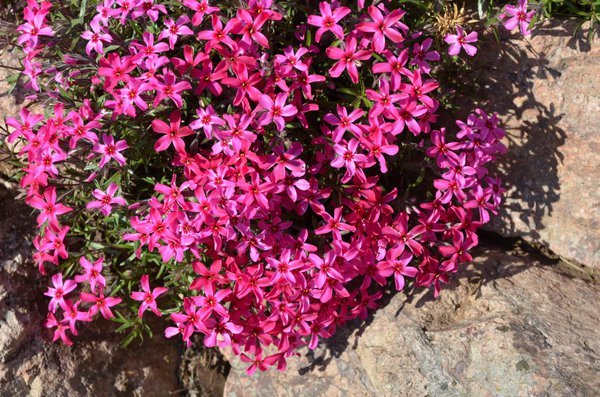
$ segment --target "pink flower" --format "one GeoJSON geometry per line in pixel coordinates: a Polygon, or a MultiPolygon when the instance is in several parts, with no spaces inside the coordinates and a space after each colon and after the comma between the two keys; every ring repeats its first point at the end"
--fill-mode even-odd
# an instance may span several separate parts
{"type": "Polygon", "coordinates": [[[159,36],[159,41],[168,37],[170,49],[173,50],[179,36],[193,35],[193,31],[186,25],[189,21],[189,18],[184,15],[179,17],[175,23],[172,19],[165,20],[165,24],[166,28],[161,32],[159,36]]]}
{"type": "Polygon", "coordinates": [[[229,35],[235,26],[236,20],[232,19],[228,21],[224,28],[223,25],[218,15],[213,13],[212,18],[212,30],[205,30],[201,31],[197,34],[197,38],[201,40],[207,40],[208,42],[205,50],[208,54],[212,47],[219,46],[220,42],[226,44],[229,48],[233,49],[237,46],[235,42],[229,35]]]}
{"type": "Polygon", "coordinates": [[[461,48],[464,48],[465,52],[470,56],[474,56],[477,51],[477,48],[469,43],[477,42],[478,35],[477,32],[472,32],[466,35],[464,29],[460,26],[456,26],[457,35],[451,34],[447,34],[444,39],[446,43],[451,44],[451,45],[448,51],[449,55],[455,56],[459,54],[461,48]]]}
{"type": "Polygon", "coordinates": [[[439,87],[439,84],[433,80],[426,80],[424,83],[421,76],[421,72],[417,69],[409,77],[411,81],[411,84],[402,84],[401,91],[407,94],[411,100],[419,100],[429,108],[432,109],[436,107],[436,101],[430,97],[424,94],[426,94],[433,91],[439,87]]]}
{"type": "Polygon", "coordinates": [[[369,117],[373,118],[383,114],[384,116],[389,118],[396,108],[394,103],[398,102],[403,99],[406,99],[407,94],[390,94],[390,87],[387,79],[381,78],[379,81],[379,91],[368,89],[364,92],[369,100],[376,102],[369,112],[369,117]]]}
{"type": "Polygon", "coordinates": [[[200,108],[196,109],[196,111],[198,118],[191,123],[189,127],[194,130],[202,128],[208,140],[212,138],[213,126],[221,126],[226,124],[225,120],[218,116],[210,104],[206,109],[200,108]]]}
{"type": "Polygon", "coordinates": [[[158,133],[165,134],[164,136],[158,139],[154,147],[156,151],[165,151],[172,143],[178,153],[185,153],[185,144],[182,138],[183,137],[194,134],[194,131],[187,127],[180,127],[181,119],[178,111],[171,113],[170,118],[170,126],[161,120],[152,120],[152,126],[153,130],[158,133]]]}
{"type": "Polygon", "coordinates": [[[307,23],[311,25],[319,27],[320,28],[316,31],[315,40],[318,44],[323,33],[330,31],[340,40],[344,40],[344,32],[342,27],[337,23],[352,11],[347,7],[339,7],[332,11],[329,3],[325,2],[322,2],[318,5],[322,16],[312,15],[308,16],[307,23]]]}
{"type": "Polygon", "coordinates": [[[181,92],[188,90],[192,88],[191,84],[187,81],[183,81],[177,82],[174,74],[170,70],[162,76],[162,83],[156,82],[155,87],[157,94],[152,106],[156,107],[166,98],[170,98],[174,103],[177,108],[181,108],[183,104],[182,99],[181,92]]]}
{"type": "Polygon", "coordinates": [[[197,26],[201,24],[205,15],[212,14],[219,11],[219,8],[217,7],[210,6],[208,0],[183,0],[183,4],[187,7],[191,9],[195,12],[192,18],[192,25],[197,26]]]}
{"type": "Polygon", "coordinates": [[[280,181],[286,177],[286,169],[292,172],[292,175],[296,177],[304,175],[305,171],[305,164],[299,157],[303,150],[302,144],[298,142],[293,142],[287,151],[281,144],[273,149],[273,154],[267,157],[267,162],[274,165],[272,172],[275,181],[280,181]]]}
{"type": "Polygon", "coordinates": [[[302,62],[301,57],[308,53],[308,49],[304,47],[300,47],[295,53],[292,46],[288,46],[288,47],[284,49],[284,55],[275,55],[275,61],[279,64],[284,67],[288,70],[294,68],[300,71],[304,71],[304,72],[308,70],[308,66],[302,62]]]}
{"type": "Polygon", "coordinates": [[[127,142],[125,140],[121,140],[115,143],[113,137],[103,133],[103,144],[97,143],[93,148],[94,151],[102,155],[99,165],[98,163],[99,168],[103,167],[113,158],[119,165],[124,166],[126,163],[126,159],[120,152],[128,148],[127,142]]]}
{"type": "Polygon", "coordinates": [[[410,64],[417,65],[423,72],[428,73],[431,71],[431,67],[428,61],[440,61],[440,54],[436,51],[428,51],[434,41],[430,38],[426,38],[421,44],[417,43],[414,44],[412,51],[413,58],[410,64]]]}
{"type": "Polygon", "coordinates": [[[154,35],[149,32],[144,32],[142,36],[145,45],[143,45],[137,42],[130,44],[141,53],[148,57],[168,50],[169,46],[164,42],[154,43],[155,39],[154,35]]]}
{"type": "Polygon", "coordinates": [[[64,343],[70,347],[73,343],[67,336],[66,332],[69,328],[69,326],[63,323],[64,320],[60,322],[57,320],[53,313],[48,313],[48,316],[44,326],[47,328],[55,328],[53,336],[53,342],[56,342],[59,338],[64,343]]]}
{"type": "Polygon", "coordinates": [[[270,124],[271,122],[275,123],[278,131],[282,131],[284,129],[285,123],[284,117],[289,117],[294,116],[297,112],[295,105],[285,105],[288,97],[287,93],[279,93],[274,100],[268,95],[261,95],[259,99],[259,104],[262,109],[266,110],[259,119],[259,124],[264,126],[270,124]]]}
{"type": "MultiPolygon", "coordinates": [[[[518,6],[510,5],[506,5],[504,11],[510,16],[511,16],[508,20],[504,22],[504,27],[510,31],[514,30],[518,25],[522,35],[526,36],[531,34],[529,27],[532,19],[536,12],[535,10],[527,12],[528,4],[528,0],[519,0],[518,6]]],[[[501,14],[502,17],[505,17],[505,14],[501,14]]]]}
{"type": "Polygon", "coordinates": [[[27,202],[32,207],[41,210],[41,213],[38,215],[37,220],[38,226],[41,226],[44,222],[48,221],[48,224],[55,229],[59,229],[57,216],[70,212],[73,209],[57,202],[56,201],[57,196],[55,187],[48,187],[44,192],[43,197],[38,195],[30,197],[27,202]]]}
{"type": "Polygon", "coordinates": [[[39,36],[53,36],[54,34],[53,29],[45,24],[45,14],[40,12],[35,15],[31,20],[19,26],[16,31],[21,33],[17,41],[19,45],[27,43],[33,48],[37,46],[39,36]]]}
{"type": "Polygon", "coordinates": [[[331,113],[326,114],[323,118],[326,122],[337,127],[332,134],[332,138],[335,143],[339,143],[343,138],[344,133],[348,131],[352,132],[357,137],[362,135],[361,129],[355,122],[361,118],[365,113],[361,108],[354,109],[349,115],[346,108],[338,104],[337,107],[337,116],[331,113]]]}
{"type": "Polygon", "coordinates": [[[82,283],[88,281],[92,292],[96,293],[97,286],[100,290],[105,287],[106,283],[105,279],[101,274],[103,266],[103,262],[104,258],[100,258],[96,260],[93,264],[89,261],[83,256],[79,260],[80,265],[84,268],[85,272],[83,275],[79,275],[75,276],[75,281],[78,283],[82,283]]]}
{"type": "Polygon", "coordinates": [[[66,295],[73,291],[77,287],[77,283],[72,280],[67,280],[63,282],[62,273],[57,273],[52,277],[52,281],[53,287],[49,287],[47,291],[43,294],[52,298],[48,305],[48,309],[53,313],[55,313],[58,305],[66,311],[67,306],[64,299],[66,295]]]}
{"type": "Polygon", "coordinates": [[[267,370],[269,366],[271,366],[276,363],[279,357],[279,354],[271,355],[263,358],[263,353],[260,348],[254,355],[254,359],[244,353],[240,357],[241,361],[252,364],[246,370],[247,375],[251,375],[258,369],[263,372],[267,370]]]}
{"type": "Polygon", "coordinates": [[[265,23],[269,20],[270,16],[268,13],[264,12],[254,17],[245,9],[238,9],[237,16],[237,23],[233,29],[233,33],[242,34],[242,42],[250,46],[253,41],[265,48],[269,48],[269,43],[267,37],[260,31],[265,23]]]}
{"type": "Polygon", "coordinates": [[[392,27],[397,25],[401,29],[408,32],[408,27],[400,22],[399,21],[405,13],[405,12],[399,9],[396,9],[384,17],[380,10],[375,6],[369,6],[368,12],[372,19],[372,22],[364,22],[357,25],[356,29],[363,32],[373,33],[372,42],[373,50],[377,53],[383,52],[385,45],[385,37],[389,38],[393,43],[398,43],[404,40],[402,34],[392,27]]]}
{"type": "Polygon", "coordinates": [[[123,206],[127,205],[125,199],[118,197],[114,197],[118,187],[115,183],[110,183],[105,193],[99,189],[95,189],[92,194],[98,200],[91,201],[87,203],[86,208],[89,209],[94,209],[99,208],[102,213],[106,216],[108,216],[112,210],[112,205],[119,205],[123,206]]]}
{"type": "Polygon", "coordinates": [[[76,322],[79,321],[89,322],[93,320],[92,319],[88,311],[79,311],[78,307],[81,302],[82,301],[78,301],[74,304],[67,300],[66,303],[66,307],[63,312],[63,319],[62,323],[67,323],[72,334],[76,336],[79,334],[76,328],[76,322]]]}
{"type": "Polygon", "coordinates": [[[236,95],[233,101],[233,105],[240,105],[245,97],[247,96],[256,103],[261,95],[261,91],[255,87],[261,80],[261,77],[259,73],[255,73],[249,76],[247,67],[243,64],[241,64],[236,68],[234,70],[236,77],[228,77],[223,79],[222,81],[225,85],[236,88],[236,95]]]}
{"type": "Polygon", "coordinates": [[[29,140],[29,136],[33,134],[33,127],[39,123],[40,121],[44,120],[44,115],[40,114],[31,114],[29,110],[25,107],[22,107],[20,111],[20,120],[10,117],[6,119],[6,124],[16,129],[7,138],[8,143],[12,143],[16,139],[22,135],[23,135],[29,140]]]}
{"type": "MultiPolygon", "coordinates": [[[[319,235],[331,232],[336,240],[341,240],[341,231],[348,231],[352,232],[356,230],[356,228],[349,224],[341,222],[343,207],[339,207],[334,209],[334,215],[333,217],[326,212],[321,213],[321,215],[324,219],[326,223],[322,226],[314,231],[315,234],[319,235]]],[[[311,253],[311,257],[315,256],[311,253]]]]}
{"type": "Polygon", "coordinates": [[[80,295],[80,299],[84,302],[93,303],[89,310],[90,316],[94,316],[98,311],[106,319],[110,319],[114,317],[114,315],[110,309],[110,308],[119,304],[122,300],[121,298],[109,297],[105,297],[103,292],[99,291],[98,295],[82,292],[80,295]]]}
{"type": "Polygon", "coordinates": [[[388,250],[386,258],[387,258],[385,270],[383,271],[383,275],[387,277],[394,274],[395,286],[398,291],[401,291],[404,287],[405,281],[403,276],[414,277],[418,274],[418,269],[413,267],[407,267],[414,256],[407,251],[404,251],[404,246],[398,246],[398,245],[388,250]]]}
{"type": "Polygon", "coordinates": [[[196,306],[200,307],[199,313],[202,319],[208,318],[212,313],[216,313],[223,317],[227,318],[229,316],[227,310],[220,302],[231,294],[231,290],[224,289],[220,290],[215,293],[211,284],[205,286],[204,292],[205,296],[195,296],[192,298],[196,306]]]}
{"type": "Polygon", "coordinates": [[[81,34],[82,38],[89,41],[86,45],[86,52],[89,56],[92,50],[99,54],[104,54],[103,47],[103,43],[112,43],[112,38],[110,34],[104,33],[103,28],[99,26],[97,20],[92,20],[90,23],[91,31],[88,30],[81,34]]]}
{"type": "Polygon", "coordinates": [[[365,50],[357,51],[357,42],[355,36],[351,36],[345,40],[344,48],[330,47],[325,51],[330,59],[339,60],[330,68],[329,72],[332,77],[338,78],[346,68],[353,84],[357,84],[359,80],[357,65],[363,60],[368,60],[371,56],[371,51],[365,50]]]}
{"type": "Polygon", "coordinates": [[[129,74],[136,66],[132,57],[125,57],[121,58],[117,53],[111,52],[113,53],[108,54],[108,59],[104,58],[99,61],[98,75],[105,77],[105,88],[109,91],[113,89],[119,82],[126,81],[130,78],[129,74]]]}
{"type": "Polygon", "coordinates": [[[162,316],[162,313],[158,310],[156,300],[157,297],[167,292],[169,288],[161,287],[156,287],[151,292],[149,285],[149,276],[146,274],[141,277],[140,284],[143,290],[144,291],[136,291],[131,293],[131,298],[137,301],[141,301],[142,302],[139,308],[138,315],[141,318],[144,312],[149,308],[158,316],[162,316]]]}
{"type": "Polygon", "coordinates": [[[365,163],[368,159],[366,155],[356,153],[359,144],[358,140],[353,138],[345,145],[335,144],[333,148],[338,157],[331,162],[331,166],[335,168],[341,168],[345,166],[346,172],[341,182],[348,182],[356,172],[357,168],[356,163],[365,163]]]}

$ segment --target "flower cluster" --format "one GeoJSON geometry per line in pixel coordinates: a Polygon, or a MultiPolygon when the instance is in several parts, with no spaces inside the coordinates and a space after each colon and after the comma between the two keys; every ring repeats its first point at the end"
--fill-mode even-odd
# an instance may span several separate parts
{"type": "MultiPolygon", "coordinates": [[[[517,6],[508,4],[498,13],[497,18],[507,30],[511,31],[519,27],[520,33],[524,36],[532,35],[529,28],[533,19],[537,12],[536,10],[528,10],[529,5],[527,0],[519,0],[517,6]]],[[[445,42],[449,44],[448,55],[456,56],[460,53],[461,47],[470,56],[474,56],[478,49],[472,44],[478,41],[478,33],[475,31],[467,34],[462,26],[456,25],[456,34],[447,34],[444,38],[445,42]]]]}
{"type": "Polygon", "coordinates": [[[35,260],[42,274],[53,264],[47,327],[54,329],[54,338],[71,344],[67,332],[77,335],[76,322],[115,317],[113,310],[124,305],[134,306],[137,320],[128,320],[126,312],[117,312],[116,320],[133,325],[149,310],[158,316],[168,314],[167,338],[177,336],[189,344],[192,333],[203,333],[205,346],[231,347],[249,365],[248,373],[274,365],[284,370],[287,359],[305,345],[314,350],[320,338],[331,337],[337,327],[374,309],[388,284],[402,291],[406,285],[433,287],[435,296],[461,264],[472,260],[469,251],[478,244],[477,230],[499,207],[503,190],[499,180],[488,175],[487,165],[505,151],[497,117],[478,109],[450,131],[435,127],[439,85],[431,73],[440,56],[431,39],[409,29],[401,9],[388,10],[382,3],[364,8],[364,1],[349,7],[323,1],[307,13],[266,0],[250,0],[237,10],[199,0],[164,2],[157,0],[89,0],[85,26],[79,25],[81,41],[69,53],[59,53],[61,39],[48,24],[48,12],[61,13],[52,3],[29,0],[19,41],[25,52],[24,70],[39,98],[56,103],[44,116],[22,109],[20,117],[6,120],[13,129],[7,141],[17,141],[25,165],[21,185],[27,192],[26,203],[39,211],[35,260]],[[86,234],[92,221],[97,229],[86,234]],[[40,59],[53,59],[51,67],[40,59]]]}

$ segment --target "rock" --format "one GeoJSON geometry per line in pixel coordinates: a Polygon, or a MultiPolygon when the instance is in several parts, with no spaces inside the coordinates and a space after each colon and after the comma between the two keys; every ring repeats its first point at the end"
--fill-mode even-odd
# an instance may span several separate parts
{"type": "Polygon", "coordinates": [[[597,182],[600,178],[600,49],[598,39],[590,46],[583,38],[584,34],[572,35],[580,21],[554,21],[546,22],[534,29],[534,36],[530,38],[515,36],[505,37],[499,45],[491,36],[481,46],[481,53],[473,59],[473,71],[468,79],[476,84],[472,91],[477,96],[464,99],[466,103],[475,101],[486,109],[498,112],[509,135],[506,141],[509,152],[499,164],[508,190],[505,205],[489,228],[505,236],[520,237],[548,248],[556,254],[573,262],[600,269],[600,194],[597,182]]]}
{"type": "Polygon", "coordinates": [[[14,311],[9,310],[4,313],[4,317],[0,321],[0,363],[4,362],[20,349],[23,344],[27,339],[30,333],[30,329],[27,329],[24,321],[20,321],[14,311]]]}
{"type": "Polygon", "coordinates": [[[600,332],[598,328],[600,311],[596,303],[600,297],[599,285],[568,277],[532,257],[504,253],[502,249],[493,248],[479,253],[477,263],[462,270],[437,300],[433,300],[431,291],[420,291],[408,298],[403,293],[390,296],[386,305],[378,310],[366,322],[342,329],[329,341],[323,341],[317,351],[289,361],[287,372],[272,371],[246,376],[244,363],[234,359],[224,392],[227,397],[279,396],[409,396],[413,397],[426,396],[592,396],[600,389],[600,332]]]}

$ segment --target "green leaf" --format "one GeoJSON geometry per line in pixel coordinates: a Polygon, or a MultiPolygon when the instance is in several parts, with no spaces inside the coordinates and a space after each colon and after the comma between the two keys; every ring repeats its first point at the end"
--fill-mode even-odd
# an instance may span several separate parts
{"type": "Polygon", "coordinates": [[[312,42],[312,33],[310,29],[307,29],[306,36],[306,45],[307,47],[311,46],[312,42]]]}
{"type": "Polygon", "coordinates": [[[342,87],[343,88],[338,88],[337,91],[344,93],[348,95],[355,96],[360,96],[360,93],[351,89],[342,87]]]}

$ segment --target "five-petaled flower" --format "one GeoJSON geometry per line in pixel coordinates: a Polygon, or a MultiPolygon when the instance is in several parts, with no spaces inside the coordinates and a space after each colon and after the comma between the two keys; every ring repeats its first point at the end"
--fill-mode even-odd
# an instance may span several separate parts
{"type": "Polygon", "coordinates": [[[136,291],[132,292],[131,297],[133,299],[141,302],[138,312],[140,319],[148,308],[158,316],[162,316],[162,314],[157,307],[156,298],[168,291],[168,288],[162,287],[157,287],[150,291],[149,280],[149,276],[146,274],[141,277],[140,284],[143,291],[136,291]]]}
{"type": "Polygon", "coordinates": [[[449,54],[455,56],[459,54],[462,47],[469,56],[474,56],[478,48],[469,43],[477,43],[478,36],[477,32],[473,32],[466,34],[464,30],[461,26],[456,26],[456,34],[447,34],[444,38],[445,42],[451,45],[448,51],[449,54]]]}

